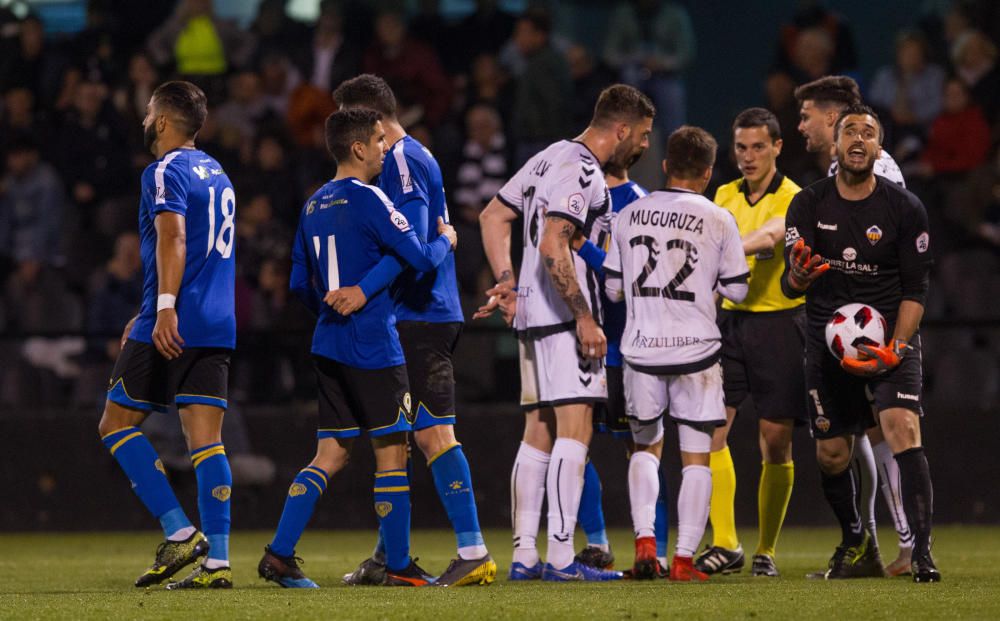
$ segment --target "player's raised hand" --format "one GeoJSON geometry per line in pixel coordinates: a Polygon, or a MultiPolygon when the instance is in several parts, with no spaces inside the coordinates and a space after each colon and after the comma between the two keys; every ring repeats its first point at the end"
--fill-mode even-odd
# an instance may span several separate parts
{"type": "Polygon", "coordinates": [[[437,220],[437,226],[439,235],[446,236],[450,242],[452,250],[456,249],[458,238],[457,233],[453,226],[444,222],[443,218],[439,216],[437,220]]]}
{"type": "Polygon", "coordinates": [[[817,279],[830,268],[821,255],[812,253],[811,248],[800,238],[793,246],[790,252],[790,269],[788,281],[792,288],[801,291],[805,291],[817,279]]]}
{"type": "Polygon", "coordinates": [[[182,354],[184,343],[178,331],[178,318],[175,308],[165,308],[157,312],[157,319],[152,332],[152,342],[161,355],[170,360],[176,359],[182,354]]]}
{"type": "Polygon", "coordinates": [[[359,286],[349,286],[327,292],[323,301],[330,306],[341,315],[346,316],[363,308],[367,301],[367,297],[359,286]]]}
{"type": "Polygon", "coordinates": [[[138,315],[130,319],[127,323],[123,331],[120,342],[120,350],[124,348],[128,337],[138,317],[138,315]]]}
{"type": "Polygon", "coordinates": [[[864,344],[858,345],[859,358],[844,357],[840,364],[844,370],[852,374],[864,377],[873,377],[889,371],[897,367],[906,353],[911,347],[905,341],[893,339],[886,345],[879,348],[864,344]]]}
{"type": "Polygon", "coordinates": [[[607,349],[607,339],[601,327],[597,324],[592,315],[587,314],[577,318],[576,325],[577,334],[583,356],[590,359],[601,359],[606,355],[607,349]]]}

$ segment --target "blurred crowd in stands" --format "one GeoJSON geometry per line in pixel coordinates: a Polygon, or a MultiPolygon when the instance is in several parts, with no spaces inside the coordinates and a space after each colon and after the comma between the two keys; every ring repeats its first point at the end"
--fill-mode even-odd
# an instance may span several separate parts
{"type": "MultiPolygon", "coordinates": [[[[45,382],[25,370],[3,373],[0,402],[23,401],[96,403],[118,346],[118,334],[140,303],[142,277],[136,228],[139,174],[153,159],[143,146],[141,122],[151,93],[159,82],[178,76],[203,86],[212,107],[197,142],[223,164],[237,190],[237,308],[241,347],[260,347],[270,354],[233,370],[236,392],[256,401],[280,400],[297,391],[295,378],[310,374],[299,331],[310,329],[310,316],[287,295],[290,242],[303,199],[335,172],[323,145],[323,121],[334,108],[330,93],[342,80],[367,71],[386,78],[400,99],[402,125],[435,154],[443,169],[451,215],[460,235],[457,263],[461,290],[471,306],[490,282],[478,235],[478,213],[517,167],[536,151],[585,127],[600,89],[618,80],[634,84],[652,97],[659,110],[655,126],[661,138],[688,119],[686,87],[697,58],[696,34],[683,3],[659,0],[622,1],[609,8],[603,44],[585,45],[553,27],[553,11],[572,10],[572,3],[529,4],[522,14],[510,14],[483,0],[466,16],[445,20],[432,0],[415,5],[323,0],[314,24],[290,19],[283,0],[264,0],[246,29],[215,15],[211,0],[158,2],[90,1],[86,29],[70,36],[47,36],[40,18],[0,11],[0,333],[34,337],[0,342],[4,367],[19,359],[45,372],[45,382]],[[74,338],[38,338],[52,332],[80,334],[74,338]]],[[[886,145],[931,213],[942,295],[936,316],[953,312],[960,318],[997,317],[1000,235],[1000,60],[1000,10],[991,0],[947,3],[915,20],[912,29],[895,34],[895,56],[871,76],[862,75],[849,21],[814,2],[775,26],[776,56],[769,73],[760,76],[768,105],[781,119],[786,144],[778,166],[802,186],[824,175],[830,159],[805,153],[793,87],[827,74],[845,73],[859,78],[867,101],[879,110],[887,130],[886,145]]],[[[725,153],[720,153],[716,177],[720,183],[739,176],[725,153]]],[[[752,92],[746,106],[762,103],[752,92]]]]}

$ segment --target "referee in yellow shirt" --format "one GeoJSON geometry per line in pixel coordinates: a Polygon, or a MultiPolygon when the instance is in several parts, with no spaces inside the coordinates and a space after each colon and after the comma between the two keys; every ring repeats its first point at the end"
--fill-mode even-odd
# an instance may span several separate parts
{"type": "Polygon", "coordinates": [[[722,335],[722,358],[727,424],[714,432],[710,464],[713,481],[710,517],[713,533],[713,543],[697,558],[696,567],[706,573],[736,573],[744,567],[744,554],[736,533],[734,513],[735,472],[726,437],[740,405],[751,396],[758,416],[759,442],[763,461],[758,494],[759,542],[752,561],[751,574],[757,576],[779,576],[774,561],[776,543],[791,494],[794,475],[791,446],[793,426],[807,423],[803,364],[805,311],[802,299],[790,300],[781,291],[786,210],[800,187],[776,169],[776,159],[783,147],[777,117],[764,108],[750,108],[740,113],[733,122],[734,152],[742,177],[717,189],[714,201],[732,213],[736,219],[751,272],[748,296],[739,304],[724,300],[718,321],[722,335]]]}

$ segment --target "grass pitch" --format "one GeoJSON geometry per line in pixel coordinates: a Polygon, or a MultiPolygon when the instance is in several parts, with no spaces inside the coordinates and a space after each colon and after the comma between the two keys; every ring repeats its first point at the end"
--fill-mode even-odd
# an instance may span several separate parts
{"type": "MultiPolygon", "coordinates": [[[[916,585],[907,578],[830,582],[804,579],[807,572],[824,566],[837,538],[833,529],[785,529],[779,547],[780,579],[751,578],[748,573],[714,578],[707,584],[671,584],[663,581],[573,584],[509,583],[501,576],[493,586],[455,589],[351,588],[340,586],[340,577],[370,553],[374,532],[308,531],[299,546],[307,574],[324,587],[319,590],[285,590],[257,578],[256,565],[271,533],[237,531],[232,538],[235,590],[222,592],[170,592],[160,588],[140,590],[130,584],[153,558],[158,533],[0,534],[0,619],[230,619],[282,617],[292,619],[536,619],[624,618],[733,619],[876,619],[1000,618],[1000,573],[996,567],[1000,546],[1000,527],[944,527],[936,529],[935,556],[944,577],[942,584],[916,585]]],[[[418,531],[413,534],[413,550],[426,570],[442,572],[455,548],[449,531],[418,531]]],[[[510,560],[509,532],[493,530],[485,535],[503,575],[510,560]]],[[[632,561],[631,535],[626,531],[613,531],[610,536],[622,569],[632,561]]],[[[882,532],[887,563],[896,555],[894,539],[886,527],[882,532]]],[[[755,535],[743,528],[744,545],[751,554],[755,535]]]]}

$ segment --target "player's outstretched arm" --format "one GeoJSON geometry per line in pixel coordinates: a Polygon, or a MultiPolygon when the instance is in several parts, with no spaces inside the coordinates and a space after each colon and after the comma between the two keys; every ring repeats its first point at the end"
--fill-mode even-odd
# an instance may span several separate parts
{"type": "Polygon", "coordinates": [[[183,276],[186,258],[186,221],[184,216],[171,211],[163,211],[156,215],[154,222],[157,238],[155,254],[157,266],[158,296],[157,301],[157,318],[152,333],[153,344],[162,355],[169,360],[175,359],[181,355],[184,342],[179,333],[178,320],[175,306],[183,276]]]}
{"type": "Polygon", "coordinates": [[[830,267],[819,254],[813,254],[811,248],[800,238],[795,243],[787,255],[785,272],[781,282],[783,291],[788,298],[800,297],[830,267]]]}
{"type": "Polygon", "coordinates": [[[489,296],[489,300],[474,313],[473,319],[481,319],[491,316],[496,310],[500,310],[507,324],[512,324],[516,310],[516,281],[511,260],[511,223],[518,218],[518,213],[505,205],[494,197],[479,216],[483,247],[497,284],[485,293],[489,296]]]}
{"type": "Polygon", "coordinates": [[[583,354],[590,358],[602,358],[606,353],[607,341],[602,329],[596,322],[578,284],[573,258],[570,249],[570,242],[577,230],[576,225],[565,218],[550,215],[546,216],[543,234],[539,245],[539,249],[553,286],[572,313],[576,321],[578,337],[580,341],[583,354]]]}
{"type": "Polygon", "coordinates": [[[765,221],[759,228],[749,232],[742,237],[742,245],[744,254],[748,256],[758,254],[756,253],[775,248],[778,243],[782,240],[785,230],[785,219],[782,215],[765,221]]]}

